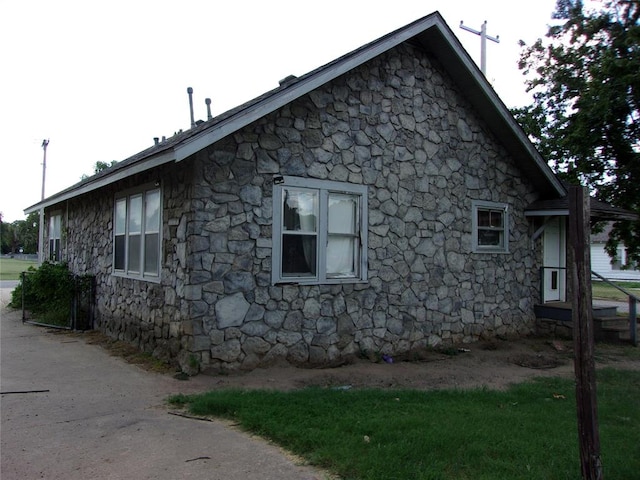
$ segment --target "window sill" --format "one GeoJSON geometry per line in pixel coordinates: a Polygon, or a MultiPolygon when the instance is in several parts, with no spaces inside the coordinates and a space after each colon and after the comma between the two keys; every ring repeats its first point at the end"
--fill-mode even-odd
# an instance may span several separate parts
{"type": "Polygon", "coordinates": [[[368,283],[368,280],[358,279],[348,278],[350,279],[329,279],[322,281],[313,280],[306,281],[302,279],[280,280],[273,282],[273,285],[277,286],[294,285],[306,286],[321,285],[328,285],[351,284],[364,284],[368,283]]]}
{"type": "Polygon", "coordinates": [[[507,250],[505,250],[499,249],[501,250],[493,249],[477,249],[477,248],[472,250],[472,253],[477,254],[507,254],[511,253],[507,250]]]}
{"type": "Polygon", "coordinates": [[[123,278],[131,280],[135,280],[144,282],[160,284],[161,282],[160,276],[136,276],[124,273],[125,272],[112,272],[112,276],[120,278],[123,278]]]}

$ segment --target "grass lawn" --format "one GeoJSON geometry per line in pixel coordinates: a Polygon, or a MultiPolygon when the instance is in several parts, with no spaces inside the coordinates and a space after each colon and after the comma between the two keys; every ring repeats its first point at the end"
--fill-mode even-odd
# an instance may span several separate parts
{"type": "Polygon", "coordinates": [[[20,280],[20,273],[27,270],[30,266],[37,267],[37,261],[24,260],[13,258],[0,257],[0,280],[20,280]]]}
{"type": "MultiPolygon", "coordinates": [[[[597,281],[592,281],[592,295],[594,299],[616,300],[624,302],[628,302],[628,296],[611,286],[603,282],[597,281]]],[[[636,282],[613,282],[615,283],[636,296],[640,297],[640,283],[636,282]]]]}
{"type": "MultiPolygon", "coordinates": [[[[504,392],[483,389],[467,391],[459,390],[424,391],[402,390],[347,390],[312,388],[288,392],[223,390],[192,396],[177,395],[169,400],[173,405],[185,405],[192,414],[229,418],[246,430],[268,438],[311,463],[347,479],[409,480],[414,479],[581,479],[580,470],[573,380],[546,378],[515,386],[504,392]]],[[[598,372],[599,422],[605,478],[627,479],[638,478],[640,467],[640,372],[609,370],[598,372]]]]}
{"type": "MultiPolygon", "coordinates": [[[[591,284],[591,293],[594,298],[605,300],[617,300],[625,303],[629,298],[619,290],[604,282],[599,282],[594,280],[591,284]]],[[[617,285],[632,293],[638,297],[640,297],[640,283],[636,282],[613,282],[617,285]]]]}

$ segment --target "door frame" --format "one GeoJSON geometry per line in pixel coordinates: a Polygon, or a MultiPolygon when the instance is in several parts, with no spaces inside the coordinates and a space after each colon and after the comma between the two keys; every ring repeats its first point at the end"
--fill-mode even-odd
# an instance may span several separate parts
{"type": "Polygon", "coordinates": [[[566,224],[565,217],[555,216],[546,218],[543,236],[543,265],[541,277],[542,280],[541,291],[543,303],[557,301],[562,302],[566,300],[566,224]]]}

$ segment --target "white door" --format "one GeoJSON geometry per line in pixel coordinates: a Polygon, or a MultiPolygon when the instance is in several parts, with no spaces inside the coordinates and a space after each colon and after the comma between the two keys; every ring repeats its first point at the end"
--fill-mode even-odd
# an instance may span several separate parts
{"type": "Polygon", "coordinates": [[[544,230],[543,259],[544,272],[543,277],[543,297],[545,302],[564,300],[565,276],[565,270],[561,267],[565,267],[564,242],[564,234],[560,218],[556,217],[547,223],[544,230]]]}

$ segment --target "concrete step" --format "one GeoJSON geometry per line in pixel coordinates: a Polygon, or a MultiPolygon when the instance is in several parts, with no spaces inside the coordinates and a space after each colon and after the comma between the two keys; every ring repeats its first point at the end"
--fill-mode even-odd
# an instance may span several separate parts
{"type": "MultiPolygon", "coordinates": [[[[600,338],[596,338],[597,341],[602,341],[616,343],[628,343],[631,341],[631,337],[629,329],[625,328],[626,329],[614,330],[603,330],[600,338]]],[[[640,339],[640,328],[636,334],[636,339],[640,339]]]]}
{"type": "MultiPolygon", "coordinates": [[[[554,320],[567,321],[572,321],[572,305],[568,302],[549,302],[544,304],[538,304],[534,305],[534,311],[537,318],[546,318],[554,320]]],[[[615,317],[617,314],[617,306],[598,306],[594,305],[592,308],[592,313],[593,317],[615,317]]]]}
{"type": "MultiPolygon", "coordinates": [[[[623,342],[625,343],[631,340],[629,324],[629,319],[624,317],[617,316],[615,317],[594,317],[594,336],[597,341],[617,342],[623,342]]],[[[637,327],[639,334],[640,332],[640,326],[637,327]]],[[[636,338],[640,338],[637,333],[636,338]]]]}
{"type": "Polygon", "coordinates": [[[616,316],[598,317],[593,318],[595,328],[606,328],[623,327],[628,328],[629,323],[629,319],[624,317],[616,316]]]}

